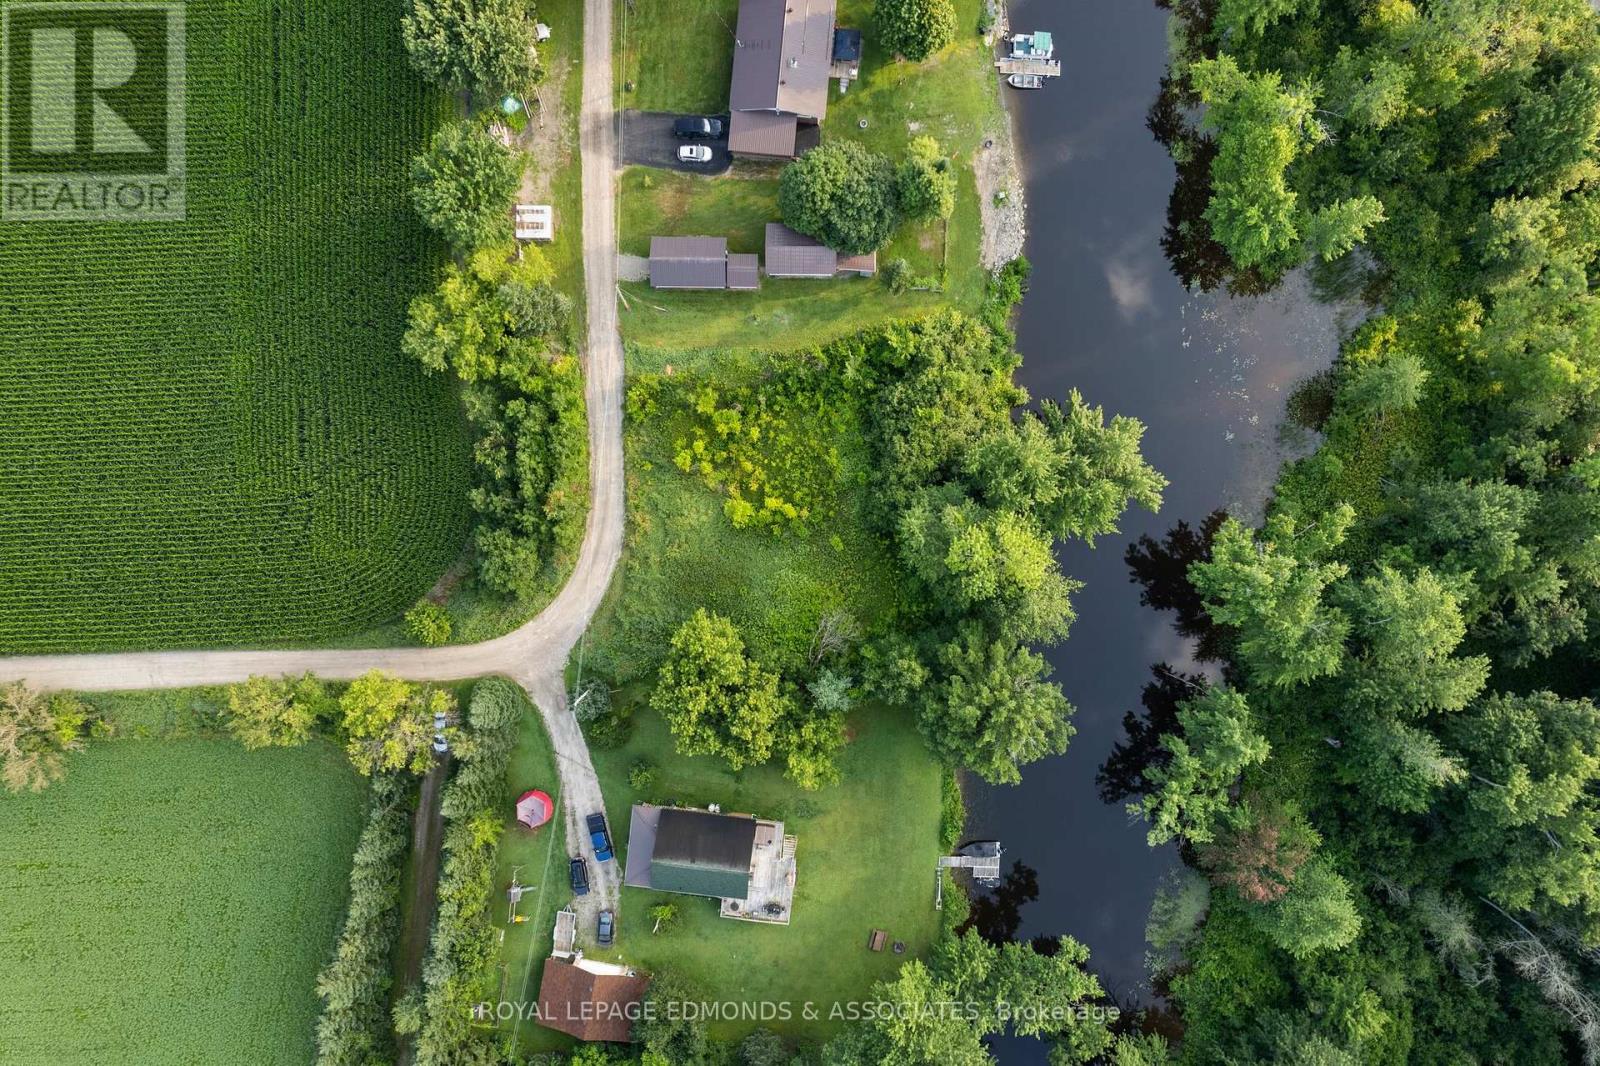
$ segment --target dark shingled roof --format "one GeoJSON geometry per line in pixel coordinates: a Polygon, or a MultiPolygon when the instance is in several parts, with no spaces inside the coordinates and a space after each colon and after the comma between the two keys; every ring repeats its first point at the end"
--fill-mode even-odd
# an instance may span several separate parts
{"type": "Polygon", "coordinates": [[[730,99],[731,111],[779,111],[818,121],[826,115],[836,0],[741,0],[737,26],[730,99]]]}
{"type": "Polygon", "coordinates": [[[656,890],[741,899],[747,897],[757,823],[751,816],[717,814],[703,811],[666,808],[660,811],[651,863],[651,881],[656,890]]]}
{"type": "Polygon", "coordinates": [[[726,237],[656,237],[651,238],[649,267],[651,287],[662,289],[724,289],[727,284],[727,262],[726,237]]]}
{"type": "Polygon", "coordinates": [[[801,234],[780,223],[768,223],[765,232],[765,253],[766,269],[769,277],[797,277],[832,278],[838,270],[838,256],[834,251],[810,237],[801,234]]]}
{"type": "Polygon", "coordinates": [[[538,998],[539,1024],[587,1041],[632,1042],[632,1015],[636,1016],[649,982],[647,977],[594,974],[566,960],[553,957],[546,960],[538,998]]]}
{"type": "Polygon", "coordinates": [[[728,257],[727,278],[728,288],[734,290],[759,290],[759,257],[752,253],[730,253],[728,257]]]}
{"type": "Polygon", "coordinates": [[[795,116],[759,111],[735,111],[731,114],[729,129],[729,151],[736,154],[791,158],[795,155],[799,121],[795,116]]]}

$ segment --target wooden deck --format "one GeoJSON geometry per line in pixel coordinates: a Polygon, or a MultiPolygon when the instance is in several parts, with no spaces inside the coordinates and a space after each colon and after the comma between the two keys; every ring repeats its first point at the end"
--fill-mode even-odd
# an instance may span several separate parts
{"type": "Polygon", "coordinates": [[[975,856],[957,855],[940,857],[938,861],[938,868],[962,868],[969,869],[974,877],[980,879],[998,879],[1000,875],[1000,856],[975,856]]]}
{"type": "Polygon", "coordinates": [[[1015,73],[1035,74],[1045,77],[1057,77],[1061,75],[1062,65],[1059,60],[1048,60],[1005,57],[997,60],[995,64],[1002,76],[1008,76],[1015,73]]]}

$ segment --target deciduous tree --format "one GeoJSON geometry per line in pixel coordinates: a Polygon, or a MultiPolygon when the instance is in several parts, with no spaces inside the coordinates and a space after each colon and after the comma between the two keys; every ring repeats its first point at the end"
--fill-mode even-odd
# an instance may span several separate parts
{"type": "Polygon", "coordinates": [[[309,673],[298,678],[273,679],[262,676],[251,676],[247,681],[229,686],[227,698],[230,729],[246,748],[255,749],[272,746],[298,746],[309,739],[319,722],[333,717],[338,705],[325,685],[309,673]]]}
{"type": "Polygon", "coordinates": [[[1212,842],[1230,805],[1229,791],[1244,769],[1264,762],[1270,750],[1267,740],[1256,731],[1253,717],[1243,694],[1219,685],[1179,705],[1177,715],[1182,734],[1163,737],[1163,745],[1171,755],[1165,764],[1152,767],[1145,776],[1155,789],[1142,803],[1129,805],[1130,813],[1141,814],[1151,824],[1147,837],[1152,847],[1182,836],[1197,845],[1212,842]]]}
{"type": "Polygon", "coordinates": [[[778,206],[784,223],[800,233],[810,235],[841,254],[852,255],[874,251],[886,243],[899,222],[894,169],[889,160],[850,140],[830,139],[785,167],[780,178],[778,206]]]}
{"type": "Polygon", "coordinates": [[[746,655],[744,642],[730,620],[700,608],[675,631],[649,702],[667,721],[681,755],[722,755],[734,770],[767,762],[779,741],[780,725],[794,713],[789,700],[779,691],[779,677],[746,655]]]}
{"type": "Polygon", "coordinates": [[[440,234],[458,255],[467,255],[479,247],[508,241],[512,236],[510,218],[522,167],[520,161],[478,121],[462,120],[443,125],[434,135],[426,151],[414,158],[411,169],[411,200],[425,224],[440,234]]]}
{"type": "Polygon", "coordinates": [[[416,70],[452,89],[465,90],[496,101],[505,93],[528,94],[542,76],[537,58],[532,5],[524,0],[412,0],[411,10],[402,18],[403,39],[416,70]]]}
{"type": "Polygon", "coordinates": [[[959,636],[938,649],[939,681],[927,690],[920,703],[919,724],[935,751],[955,765],[964,765],[992,783],[1013,784],[1020,780],[1020,767],[1050,754],[1062,754],[1075,730],[1068,721],[1074,710],[1057,685],[1048,682],[1049,667],[1043,658],[1016,644],[992,639],[975,627],[965,627],[959,636]]]}
{"type": "Polygon", "coordinates": [[[353,765],[364,775],[394,771],[425,772],[431,765],[435,715],[452,713],[455,703],[448,692],[427,686],[419,686],[375,670],[353,681],[338,701],[346,749],[353,765]]]}
{"type": "Polygon", "coordinates": [[[882,46],[888,51],[914,61],[924,60],[950,43],[955,37],[957,18],[952,0],[875,0],[874,19],[882,46]]]}

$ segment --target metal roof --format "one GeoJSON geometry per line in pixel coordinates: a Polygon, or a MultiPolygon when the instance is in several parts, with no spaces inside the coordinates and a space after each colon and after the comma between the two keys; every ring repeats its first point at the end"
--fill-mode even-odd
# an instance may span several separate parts
{"type": "Polygon", "coordinates": [[[803,235],[780,223],[767,223],[765,235],[765,258],[768,277],[797,277],[830,278],[838,271],[838,256],[834,251],[810,237],[803,235]]]}
{"type": "Polygon", "coordinates": [[[747,815],[733,815],[681,808],[663,808],[660,813],[653,854],[654,860],[748,873],[756,834],[756,819],[747,815]]]}
{"type": "Polygon", "coordinates": [[[646,804],[635,804],[631,810],[629,835],[626,842],[624,885],[648,889],[652,888],[650,864],[660,815],[662,808],[646,804]]]}
{"type": "Polygon", "coordinates": [[[730,253],[727,258],[727,287],[733,290],[759,290],[759,257],[752,253],[730,253]]]}
{"type": "Polygon", "coordinates": [[[736,110],[730,115],[728,151],[738,154],[792,158],[795,154],[799,119],[792,115],[782,115],[771,112],[736,110]]]}
{"type": "Polygon", "coordinates": [[[730,99],[731,111],[765,110],[782,112],[817,121],[826,115],[836,0],[741,0],[737,26],[730,99]]]}
{"type": "Polygon", "coordinates": [[[656,236],[651,239],[649,267],[651,287],[661,289],[722,289],[727,287],[727,262],[726,237],[668,237],[656,236]]]}

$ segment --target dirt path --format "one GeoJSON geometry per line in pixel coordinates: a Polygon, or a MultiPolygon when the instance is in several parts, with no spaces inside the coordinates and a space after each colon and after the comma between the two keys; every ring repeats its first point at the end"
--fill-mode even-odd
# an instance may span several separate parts
{"type": "MultiPolygon", "coordinates": [[[[451,762],[448,756],[437,759],[422,781],[414,823],[410,862],[412,892],[399,947],[397,994],[401,995],[419,983],[431,927],[431,920],[436,908],[443,832],[443,821],[441,805],[443,787],[451,762]]],[[[415,1048],[414,1039],[403,1038],[398,1066],[407,1066],[412,1061],[415,1048]]]]}
{"type": "Polygon", "coordinates": [[[23,680],[44,688],[107,691],[227,684],[255,675],[278,676],[311,672],[328,679],[349,680],[375,668],[412,680],[454,680],[502,674],[524,685],[541,710],[560,766],[569,840],[589,858],[597,889],[586,898],[591,911],[617,903],[615,871],[599,871],[582,828],[583,815],[605,808],[586,744],[567,706],[562,674],[566,661],[600,603],[620,557],[625,516],[621,424],[624,372],[616,302],[616,138],[611,59],[612,0],[586,0],[580,132],[584,210],[582,224],[587,312],[585,363],[591,462],[591,499],[583,546],[571,577],[552,603],[525,626],[491,641],[452,647],[355,650],[179,651],[0,657],[0,681],[23,680]]]}

